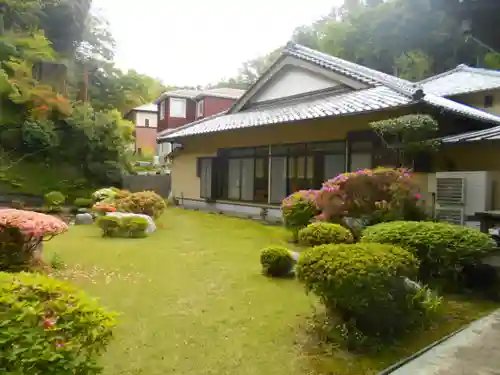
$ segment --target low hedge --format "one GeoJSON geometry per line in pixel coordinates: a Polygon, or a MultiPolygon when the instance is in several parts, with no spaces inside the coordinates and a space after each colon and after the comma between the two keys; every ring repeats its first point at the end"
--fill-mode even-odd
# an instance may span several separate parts
{"type": "Polygon", "coordinates": [[[298,240],[301,245],[314,246],[328,244],[351,243],[354,241],[352,234],[348,229],[340,225],[326,222],[315,222],[300,230],[298,234],[298,240]]]}
{"type": "Polygon", "coordinates": [[[130,216],[119,217],[113,216],[102,216],[97,219],[96,223],[102,230],[103,237],[114,237],[137,238],[142,238],[147,236],[146,229],[148,228],[149,224],[148,220],[142,217],[130,216]]]}
{"type": "Polygon", "coordinates": [[[285,276],[290,275],[293,269],[295,262],[291,255],[290,251],[284,247],[278,246],[270,246],[262,250],[260,256],[260,260],[262,267],[262,271],[264,275],[268,276],[277,277],[281,277],[285,276]]]}
{"type": "Polygon", "coordinates": [[[494,241],[487,235],[472,228],[440,222],[425,222],[397,221],[374,225],[365,229],[362,234],[361,243],[383,243],[401,246],[412,252],[420,261],[420,277],[423,281],[438,278],[457,280],[464,266],[478,263],[482,257],[495,247],[494,241]]]}
{"type": "Polygon", "coordinates": [[[382,338],[391,338],[422,322],[422,317],[427,315],[428,310],[435,307],[435,304],[423,302],[419,295],[425,296],[420,289],[409,288],[405,280],[412,279],[417,275],[419,262],[411,253],[398,246],[380,244],[334,244],[313,247],[302,254],[296,266],[297,277],[305,285],[306,291],[316,294],[324,304],[329,313],[339,316],[346,325],[351,325],[354,330],[368,336],[382,338]]]}
{"type": "Polygon", "coordinates": [[[115,314],[107,312],[85,294],[66,283],[44,275],[33,273],[20,273],[16,274],[0,273],[0,346],[0,367],[2,374],[59,375],[73,374],[88,375],[100,374],[102,367],[98,359],[106,348],[112,337],[112,331],[116,323],[115,314]]]}

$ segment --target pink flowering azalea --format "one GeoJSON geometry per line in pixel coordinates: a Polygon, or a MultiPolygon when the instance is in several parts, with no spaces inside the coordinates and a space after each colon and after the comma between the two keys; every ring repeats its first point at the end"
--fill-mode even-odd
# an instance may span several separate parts
{"type": "Polygon", "coordinates": [[[23,234],[29,237],[37,237],[54,236],[62,233],[68,230],[68,226],[61,220],[55,217],[31,211],[12,209],[0,209],[0,227],[18,228],[23,234]]]}

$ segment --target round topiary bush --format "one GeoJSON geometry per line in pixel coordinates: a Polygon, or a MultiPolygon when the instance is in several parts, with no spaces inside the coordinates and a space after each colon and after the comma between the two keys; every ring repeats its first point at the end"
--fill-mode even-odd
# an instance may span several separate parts
{"type": "Polygon", "coordinates": [[[116,324],[115,315],[100,308],[96,301],[90,299],[87,295],[68,284],[44,275],[33,273],[22,273],[16,274],[0,273],[0,354],[0,367],[5,374],[60,375],[72,374],[91,375],[100,373],[102,369],[98,361],[100,354],[104,352],[112,336],[112,330],[116,324]]]}
{"type": "Polygon", "coordinates": [[[48,207],[58,207],[65,203],[66,199],[66,196],[62,193],[58,191],[53,191],[48,193],[44,196],[45,202],[48,207]]]}
{"type": "Polygon", "coordinates": [[[355,328],[364,334],[375,337],[391,337],[402,332],[421,320],[432,304],[423,304],[417,296],[420,290],[407,287],[405,280],[415,278],[418,268],[418,260],[409,252],[397,246],[380,244],[334,244],[313,247],[302,254],[296,266],[297,277],[305,286],[307,291],[318,295],[330,314],[338,315],[345,323],[355,322],[355,328]]]}
{"type": "Polygon", "coordinates": [[[262,266],[263,274],[267,276],[277,277],[281,277],[289,275],[291,273],[295,263],[294,259],[293,259],[289,250],[283,247],[277,246],[270,246],[262,250],[260,256],[260,261],[262,266]]]}
{"type": "Polygon", "coordinates": [[[162,215],[166,208],[166,204],[163,198],[154,192],[152,190],[128,194],[124,194],[121,198],[117,198],[115,201],[116,206],[119,211],[140,214],[144,214],[156,219],[162,215]]]}
{"type": "Polygon", "coordinates": [[[420,261],[419,277],[424,281],[428,281],[433,278],[442,278],[457,280],[464,266],[477,263],[486,254],[495,247],[494,241],[487,235],[472,228],[445,223],[428,222],[397,221],[374,225],[365,229],[362,234],[361,243],[379,243],[392,244],[404,247],[413,253],[420,261]]]}
{"type": "Polygon", "coordinates": [[[315,199],[318,191],[312,190],[302,190],[292,194],[283,200],[281,207],[284,224],[287,229],[291,230],[294,240],[297,240],[298,232],[301,229],[307,226],[315,216],[319,214],[319,212],[316,206],[315,199]]]}
{"type": "Polygon", "coordinates": [[[93,200],[90,198],[76,198],[73,203],[75,207],[80,208],[91,208],[93,204],[93,200]]]}
{"type": "Polygon", "coordinates": [[[354,240],[351,232],[342,225],[325,222],[318,222],[307,225],[309,226],[300,230],[298,234],[298,239],[300,244],[308,246],[313,246],[327,244],[352,243],[354,240]]]}

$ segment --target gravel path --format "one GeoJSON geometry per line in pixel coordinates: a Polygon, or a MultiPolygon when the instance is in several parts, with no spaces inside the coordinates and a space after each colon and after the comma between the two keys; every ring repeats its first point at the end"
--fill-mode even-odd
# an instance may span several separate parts
{"type": "Polygon", "coordinates": [[[492,314],[474,323],[463,331],[452,337],[421,356],[395,371],[390,375],[500,375],[500,309],[492,314]]]}

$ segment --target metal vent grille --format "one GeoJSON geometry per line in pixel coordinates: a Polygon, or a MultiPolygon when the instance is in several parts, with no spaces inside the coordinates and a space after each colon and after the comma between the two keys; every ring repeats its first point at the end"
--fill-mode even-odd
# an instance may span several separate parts
{"type": "Polygon", "coordinates": [[[464,223],[464,214],[462,209],[444,208],[440,208],[436,210],[436,219],[446,222],[459,225],[463,225],[464,223]]]}
{"type": "Polygon", "coordinates": [[[437,178],[436,182],[437,184],[437,189],[436,200],[438,204],[464,205],[465,195],[465,178],[437,178]]]}

